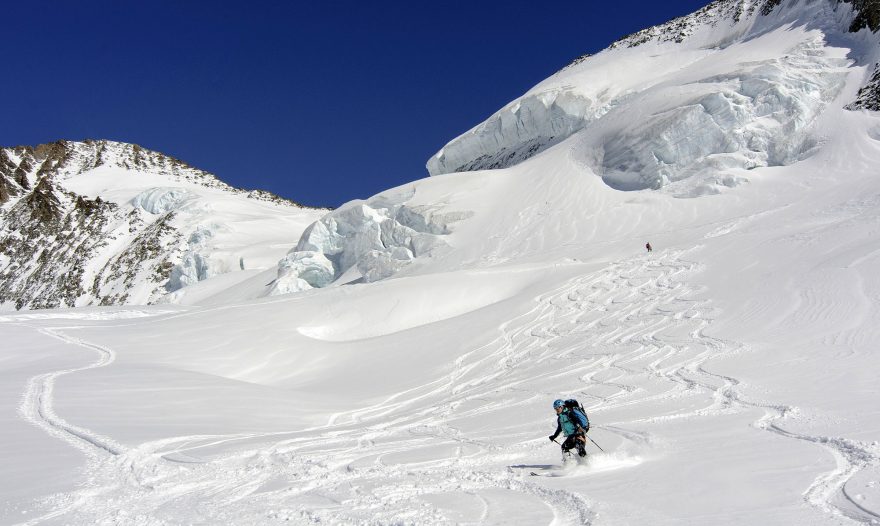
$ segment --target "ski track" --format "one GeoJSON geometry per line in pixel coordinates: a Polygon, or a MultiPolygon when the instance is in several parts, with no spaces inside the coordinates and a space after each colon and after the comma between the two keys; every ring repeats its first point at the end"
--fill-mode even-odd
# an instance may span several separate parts
{"type": "Polygon", "coordinates": [[[83,347],[99,353],[99,360],[82,367],[56,371],[35,376],[29,380],[18,411],[25,419],[43,429],[48,433],[61,439],[91,456],[103,454],[118,455],[122,454],[125,448],[111,439],[69,423],[55,413],[53,405],[54,386],[57,379],[62,376],[109,365],[115,360],[115,353],[108,348],[90,343],[65,335],[58,329],[38,329],[41,333],[60,340],[64,343],[83,347]]]}
{"type": "Polygon", "coordinates": [[[241,523],[426,524],[452,522],[442,508],[418,497],[441,494],[478,500],[482,511],[469,522],[484,522],[502,511],[482,492],[501,489],[520,499],[541,500],[549,510],[554,524],[591,524],[595,507],[579,493],[555,487],[551,478],[529,477],[529,466],[514,466],[522,459],[546,456],[546,439],[534,439],[534,427],[505,431],[506,443],[497,441],[498,432],[465,434],[454,426],[458,421],[507,413],[522,405],[571,393],[582,399],[599,435],[615,434],[622,442],[616,451],[592,456],[617,470],[637,464],[660,438],[631,427],[637,424],[729,414],[759,408],[765,413],[753,426],[786,438],[809,442],[826,449],[836,460],[836,470],[820,475],[804,493],[805,502],[826,513],[864,523],[876,523],[880,516],[855,502],[846,492],[846,482],[862,469],[879,464],[879,447],[846,439],[800,434],[784,429],[785,420],[798,418],[799,409],[745,398],[739,380],[709,371],[709,360],[748,351],[741,344],[705,334],[712,320],[708,302],[696,299],[701,290],[688,283],[687,276],[700,270],[700,265],[685,258],[688,252],[672,250],[618,261],[595,273],[581,276],[536,299],[534,308],[502,325],[498,339],[458,357],[450,374],[428,385],[397,394],[376,405],[330,416],[327,426],[288,433],[174,437],[126,448],[105,437],[68,423],[52,410],[53,385],[58,377],[111,364],[116,354],[110,349],[74,338],[57,329],[40,329],[45,334],[97,352],[100,359],[86,366],[32,377],[19,410],[24,418],[86,453],[89,463],[82,489],[45,498],[38,506],[45,514],[22,524],[37,524],[61,517],[65,523],[160,525],[184,522],[241,523]],[[639,408],[642,417],[606,423],[601,415],[623,408],[639,408]],[[227,453],[199,456],[204,450],[222,445],[227,453]],[[649,407],[655,402],[665,402],[655,415],[649,407]]]}

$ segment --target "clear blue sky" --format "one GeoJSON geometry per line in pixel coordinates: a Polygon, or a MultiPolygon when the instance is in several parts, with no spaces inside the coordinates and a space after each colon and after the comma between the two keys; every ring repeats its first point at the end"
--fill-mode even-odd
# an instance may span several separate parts
{"type": "Polygon", "coordinates": [[[308,2],[7,2],[4,6],[2,99],[6,105],[0,128],[0,145],[8,146],[90,138],[132,142],[179,158],[238,187],[264,189],[309,205],[336,206],[427,175],[424,164],[439,148],[580,55],[600,50],[621,36],[699,9],[709,0],[540,2],[474,0],[421,2],[312,1],[308,2]]]}

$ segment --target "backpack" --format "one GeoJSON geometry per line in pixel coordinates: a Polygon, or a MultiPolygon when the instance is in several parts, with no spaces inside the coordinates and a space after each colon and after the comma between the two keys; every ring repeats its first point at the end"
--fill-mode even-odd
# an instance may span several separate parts
{"type": "Polygon", "coordinates": [[[577,424],[586,432],[588,431],[590,426],[588,418],[582,405],[575,399],[569,399],[564,402],[566,407],[569,409],[577,424]]]}

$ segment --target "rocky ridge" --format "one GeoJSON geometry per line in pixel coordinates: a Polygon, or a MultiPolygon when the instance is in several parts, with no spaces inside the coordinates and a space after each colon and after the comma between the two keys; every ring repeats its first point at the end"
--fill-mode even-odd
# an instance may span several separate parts
{"type": "Polygon", "coordinates": [[[860,89],[854,102],[848,105],[846,109],[855,110],[863,109],[873,111],[880,111],[880,63],[877,63],[872,76],[866,85],[860,89]]]}
{"type": "MultiPolygon", "coordinates": [[[[691,14],[673,19],[665,23],[623,37],[608,47],[614,49],[622,47],[635,47],[650,41],[683,43],[698,28],[705,25],[714,26],[725,21],[737,23],[744,17],[753,15],[757,10],[763,16],[768,16],[781,6],[785,7],[786,2],[782,0],[715,0],[703,8],[691,14]]],[[[836,6],[849,3],[855,13],[847,31],[854,33],[868,27],[873,33],[880,29],[880,0],[824,0],[836,6]]],[[[572,63],[577,63],[583,59],[579,57],[572,63]]],[[[789,0],[788,4],[795,3],[789,0]]]]}
{"type": "Polygon", "coordinates": [[[665,23],[645,29],[621,38],[610,45],[608,49],[627,48],[636,47],[648,42],[667,42],[682,43],[693,34],[695,30],[703,26],[715,26],[722,22],[729,21],[737,23],[745,16],[751,16],[760,6],[762,15],[768,15],[780,0],[766,0],[762,2],[756,2],[748,0],[717,0],[691,14],[676,18],[665,23]]]}
{"type": "Polygon", "coordinates": [[[247,191],[232,187],[207,172],[194,168],[179,160],[132,144],[90,140],[81,142],[61,141],[34,147],[24,146],[0,149],[0,307],[26,309],[82,306],[154,303],[165,300],[172,291],[200,278],[180,279],[188,271],[184,261],[190,248],[186,233],[175,225],[176,209],[147,210],[143,207],[80,195],[65,188],[65,181],[101,167],[148,174],[182,185],[193,185],[286,208],[301,209],[300,205],[263,191],[247,191]],[[169,284],[176,269],[176,287],[169,284]]]}

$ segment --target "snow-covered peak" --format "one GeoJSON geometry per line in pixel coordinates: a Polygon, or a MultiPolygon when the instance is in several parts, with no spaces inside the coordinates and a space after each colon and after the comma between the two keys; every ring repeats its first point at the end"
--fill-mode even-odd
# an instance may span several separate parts
{"type": "Polygon", "coordinates": [[[867,26],[877,8],[868,2],[751,0],[719,0],[692,14],[623,38],[596,55],[581,57],[446,146],[426,163],[430,175],[512,166],[576,135],[584,137],[579,154],[608,184],[621,189],[660,188],[672,182],[706,174],[706,168],[749,168],[786,164],[800,158],[816,139],[809,134],[815,117],[838,96],[850,64],[870,69],[860,73],[868,78],[877,59],[876,38],[863,30],[861,36],[847,33],[867,26]],[[828,43],[830,34],[835,45],[848,44],[849,49],[839,52],[828,43]]]}
{"type": "MultiPolygon", "coordinates": [[[[0,308],[37,308],[102,304],[138,304],[181,301],[189,286],[219,275],[238,274],[238,281],[272,266],[295,243],[304,229],[327,212],[304,207],[266,192],[239,190],[202,171],[171,157],[130,144],[109,141],[57,142],[49,144],[0,149],[0,308]]],[[[236,281],[227,277],[226,285],[236,281]]]]}

